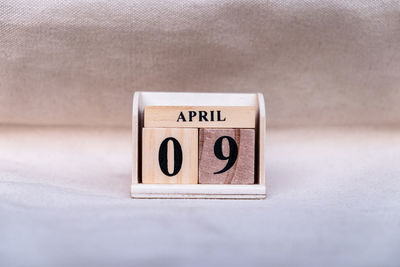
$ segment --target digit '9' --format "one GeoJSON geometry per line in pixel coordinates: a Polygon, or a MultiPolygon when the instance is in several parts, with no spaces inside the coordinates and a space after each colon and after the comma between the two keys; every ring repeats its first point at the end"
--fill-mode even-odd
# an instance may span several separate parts
{"type": "Polygon", "coordinates": [[[215,174],[219,174],[223,173],[227,171],[235,164],[238,154],[238,147],[236,142],[232,137],[228,136],[220,136],[216,141],[214,145],[214,153],[217,158],[221,160],[228,160],[226,166],[222,169],[219,171],[213,173],[215,174]],[[223,148],[223,141],[225,138],[228,142],[229,146],[229,155],[227,156],[224,155],[222,150],[223,148]]]}

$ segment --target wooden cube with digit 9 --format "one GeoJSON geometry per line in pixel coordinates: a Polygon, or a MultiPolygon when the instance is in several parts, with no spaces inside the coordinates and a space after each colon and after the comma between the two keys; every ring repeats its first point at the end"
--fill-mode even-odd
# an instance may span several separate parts
{"type": "Polygon", "coordinates": [[[142,166],[142,184],[198,184],[198,129],[188,128],[143,128],[142,166]]]}
{"type": "Polygon", "coordinates": [[[205,128],[200,130],[199,135],[199,184],[255,184],[255,129],[219,129],[205,128]]]}

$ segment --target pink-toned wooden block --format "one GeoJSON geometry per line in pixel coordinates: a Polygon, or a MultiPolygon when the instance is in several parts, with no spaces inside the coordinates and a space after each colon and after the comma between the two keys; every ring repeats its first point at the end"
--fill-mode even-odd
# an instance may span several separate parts
{"type": "Polygon", "coordinates": [[[255,184],[255,129],[218,129],[204,128],[199,130],[199,184],[255,184]]]}

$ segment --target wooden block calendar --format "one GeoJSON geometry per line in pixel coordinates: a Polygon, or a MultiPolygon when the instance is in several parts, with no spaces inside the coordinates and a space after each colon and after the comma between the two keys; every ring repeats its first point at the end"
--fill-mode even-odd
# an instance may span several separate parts
{"type": "Polygon", "coordinates": [[[179,93],[135,92],[133,106],[132,136],[133,144],[133,162],[131,194],[133,198],[205,198],[228,199],[261,199],[266,197],[264,161],[265,119],[264,101],[262,94],[196,93],[179,93]]]}

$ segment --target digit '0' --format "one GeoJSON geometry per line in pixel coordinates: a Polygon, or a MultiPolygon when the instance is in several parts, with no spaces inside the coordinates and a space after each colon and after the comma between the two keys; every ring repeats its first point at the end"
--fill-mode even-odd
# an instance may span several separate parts
{"type": "Polygon", "coordinates": [[[160,146],[159,151],[159,165],[161,170],[165,175],[170,176],[174,176],[179,173],[180,170],[182,166],[183,157],[182,154],[182,150],[181,146],[178,141],[174,138],[173,137],[169,137],[169,138],[164,139],[160,146]],[[173,142],[174,152],[174,169],[172,173],[169,173],[168,168],[168,144],[169,140],[173,142]]]}

